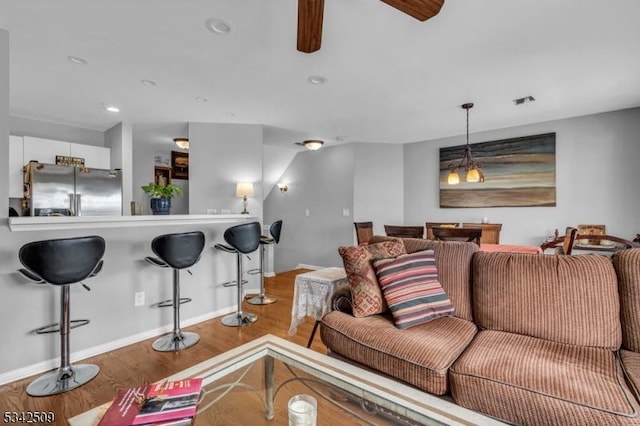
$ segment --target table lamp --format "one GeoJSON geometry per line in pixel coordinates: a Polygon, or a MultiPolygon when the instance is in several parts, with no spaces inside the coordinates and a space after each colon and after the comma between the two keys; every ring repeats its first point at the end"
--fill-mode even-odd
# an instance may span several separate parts
{"type": "Polygon", "coordinates": [[[238,182],[236,189],[236,197],[243,197],[243,202],[244,208],[241,214],[249,214],[247,207],[247,197],[252,197],[254,194],[254,188],[253,183],[242,182],[238,182]]]}

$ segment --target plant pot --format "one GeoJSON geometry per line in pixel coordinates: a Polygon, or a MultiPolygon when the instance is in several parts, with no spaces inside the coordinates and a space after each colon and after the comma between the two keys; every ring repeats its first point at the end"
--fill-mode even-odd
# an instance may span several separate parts
{"type": "Polygon", "coordinates": [[[171,198],[153,198],[150,200],[150,204],[153,215],[169,215],[171,208],[171,198]]]}

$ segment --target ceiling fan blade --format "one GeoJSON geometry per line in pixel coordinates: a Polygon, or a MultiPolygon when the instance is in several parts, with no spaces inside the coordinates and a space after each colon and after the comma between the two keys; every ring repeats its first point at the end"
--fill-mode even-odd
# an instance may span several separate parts
{"type": "Polygon", "coordinates": [[[321,43],[323,18],[324,0],[298,0],[298,23],[297,46],[297,50],[306,53],[312,53],[320,49],[321,43]]]}
{"type": "Polygon", "coordinates": [[[380,0],[385,3],[417,19],[421,21],[426,21],[439,13],[442,6],[443,6],[444,0],[380,0]]]}

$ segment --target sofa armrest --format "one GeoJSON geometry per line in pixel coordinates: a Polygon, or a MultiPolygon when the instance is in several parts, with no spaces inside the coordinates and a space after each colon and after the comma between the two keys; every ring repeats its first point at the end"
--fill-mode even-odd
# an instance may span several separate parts
{"type": "Polygon", "coordinates": [[[350,289],[347,287],[343,287],[337,289],[333,294],[331,300],[331,310],[334,310],[350,314],[352,314],[352,299],[350,289]]]}

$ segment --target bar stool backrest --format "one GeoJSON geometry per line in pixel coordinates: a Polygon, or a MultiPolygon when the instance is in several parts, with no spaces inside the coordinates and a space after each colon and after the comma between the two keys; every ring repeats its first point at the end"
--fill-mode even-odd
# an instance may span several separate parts
{"type": "Polygon", "coordinates": [[[226,242],[241,253],[246,254],[253,252],[259,247],[261,234],[261,225],[257,222],[251,222],[234,226],[227,229],[224,234],[224,238],[226,242]]]}
{"type": "Polygon", "coordinates": [[[270,225],[270,233],[274,240],[276,244],[279,243],[283,220],[279,220],[274,222],[270,225]]]}
{"type": "Polygon", "coordinates": [[[104,238],[97,236],[47,240],[28,243],[19,249],[19,260],[26,268],[38,275],[48,283],[55,285],[62,285],[80,282],[92,274],[103,256],[105,251],[105,243],[104,238]]]}
{"type": "Polygon", "coordinates": [[[182,269],[190,267],[197,263],[204,248],[205,238],[204,234],[200,231],[193,231],[195,232],[166,234],[158,236],[153,239],[151,244],[152,250],[159,258],[174,269],[182,269]]]}

